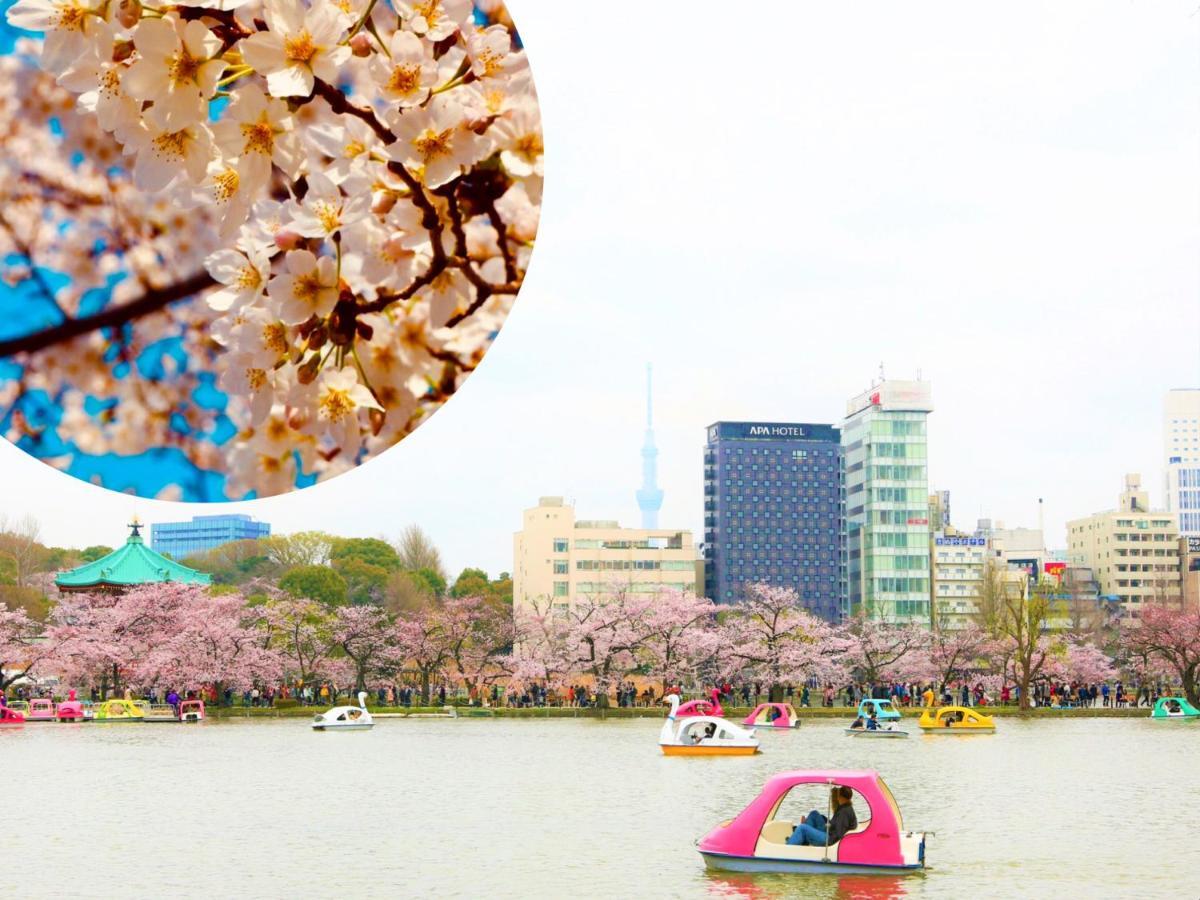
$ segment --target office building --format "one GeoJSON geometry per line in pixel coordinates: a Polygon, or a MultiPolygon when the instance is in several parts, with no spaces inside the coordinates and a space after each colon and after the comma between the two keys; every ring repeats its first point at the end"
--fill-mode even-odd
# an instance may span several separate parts
{"type": "Polygon", "coordinates": [[[1068,544],[1069,564],[1091,569],[1103,595],[1115,595],[1120,602],[1123,618],[1136,618],[1144,605],[1153,602],[1178,604],[1180,597],[1180,548],[1177,521],[1174,513],[1150,511],[1147,493],[1141,489],[1139,474],[1125,476],[1125,489],[1120,495],[1118,508],[1068,522],[1068,544]]]}
{"type": "Polygon", "coordinates": [[[542,497],[537,506],[523,511],[523,528],[514,534],[513,593],[515,610],[544,610],[549,606],[562,608],[582,600],[600,600],[622,592],[628,595],[653,596],[665,590],[696,591],[699,562],[690,531],[674,529],[637,529],[620,527],[615,520],[576,520],[574,509],[560,497],[542,497]]]}
{"type": "Polygon", "coordinates": [[[1176,389],[1167,392],[1164,409],[1163,430],[1164,444],[1166,511],[1176,513],[1181,535],[1200,537],[1200,389],[1176,389]]]}
{"type": "Polygon", "coordinates": [[[249,515],[235,514],[221,515],[197,516],[186,522],[153,523],[150,527],[152,548],[158,553],[167,554],[174,559],[182,559],[214,548],[233,541],[263,538],[270,535],[269,523],[255,521],[249,515]]]}
{"type": "Polygon", "coordinates": [[[972,622],[978,622],[980,613],[979,602],[990,557],[987,538],[974,535],[966,535],[950,528],[932,534],[930,551],[931,567],[931,625],[949,630],[962,629],[972,622]]]}
{"type": "Polygon", "coordinates": [[[841,438],[844,449],[848,576],[847,612],[886,622],[928,624],[930,620],[930,535],[926,421],[932,409],[930,384],[919,381],[884,380],[848,402],[841,438]]]}
{"type": "Polygon", "coordinates": [[[741,598],[748,583],[766,583],[795,590],[806,609],[830,622],[840,619],[844,586],[842,452],[837,428],[824,424],[719,421],[708,427],[704,456],[706,594],[717,603],[731,603],[741,598]]]}

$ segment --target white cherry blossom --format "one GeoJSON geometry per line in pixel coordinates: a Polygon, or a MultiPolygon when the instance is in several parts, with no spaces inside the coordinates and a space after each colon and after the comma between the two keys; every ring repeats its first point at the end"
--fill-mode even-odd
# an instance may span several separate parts
{"type": "Polygon", "coordinates": [[[349,47],[338,44],[346,25],[343,13],[331,3],[319,2],[307,11],[295,0],[266,0],[264,5],[269,31],[255,33],[241,42],[241,52],[246,62],[266,77],[270,93],[277,97],[291,97],[306,96],[313,91],[316,77],[328,82],[336,81],[339,67],[349,59],[351,52],[349,47]]]}
{"type": "Polygon", "coordinates": [[[207,119],[207,103],[213,96],[227,62],[219,56],[222,46],[221,40],[199,21],[184,22],[171,16],[143,20],[133,29],[133,42],[140,57],[123,73],[121,86],[126,94],[136,100],[153,102],[160,122],[164,128],[174,131],[207,119]]]}
{"type": "Polygon", "coordinates": [[[287,272],[273,277],[268,286],[268,295],[276,307],[280,318],[287,324],[299,324],[305,322],[313,316],[322,317],[330,313],[338,298],[339,292],[335,260],[329,257],[318,258],[309,250],[295,250],[287,254],[285,259],[287,272]]]}

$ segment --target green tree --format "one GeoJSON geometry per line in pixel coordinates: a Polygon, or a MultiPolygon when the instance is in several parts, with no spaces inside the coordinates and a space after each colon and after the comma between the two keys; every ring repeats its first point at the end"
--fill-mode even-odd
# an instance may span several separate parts
{"type": "Polygon", "coordinates": [[[333,563],[335,570],[345,580],[349,602],[353,605],[378,605],[382,604],[390,572],[384,567],[371,564],[357,557],[350,557],[343,559],[335,559],[333,563]]]}
{"type": "Polygon", "coordinates": [[[96,561],[113,552],[113,548],[105,545],[92,545],[80,551],[79,557],[84,563],[96,561]]]}
{"type": "Polygon", "coordinates": [[[489,589],[489,580],[485,571],[477,568],[465,568],[456,579],[450,592],[453,597],[478,596],[486,596],[489,589]]]}
{"type": "Polygon", "coordinates": [[[396,547],[402,570],[414,572],[424,569],[429,569],[437,573],[444,581],[445,575],[439,552],[432,540],[419,526],[411,525],[403,532],[396,547]]]}
{"type": "Polygon", "coordinates": [[[334,538],[330,559],[336,564],[340,561],[356,560],[387,572],[398,571],[401,567],[400,558],[394,547],[382,539],[374,538],[334,538]]]}
{"type": "Polygon", "coordinates": [[[429,594],[435,598],[445,597],[447,586],[446,580],[439,571],[428,567],[423,567],[410,573],[418,583],[423,585],[429,594]]]}
{"type": "Polygon", "coordinates": [[[502,607],[506,607],[511,611],[513,600],[513,583],[510,573],[502,572],[497,579],[489,583],[486,596],[494,603],[502,607]]]}
{"type": "Polygon", "coordinates": [[[307,531],[286,535],[271,536],[265,540],[268,557],[282,569],[290,569],[298,566],[321,565],[328,563],[335,539],[323,532],[307,531]]]}
{"type": "Polygon", "coordinates": [[[347,584],[344,578],[333,569],[323,565],[302,565],[289,570],[280,580],[278,587],[295,597],[314,600],[327,606],[335,606],[344,605],[347,600],[347,584]]]}

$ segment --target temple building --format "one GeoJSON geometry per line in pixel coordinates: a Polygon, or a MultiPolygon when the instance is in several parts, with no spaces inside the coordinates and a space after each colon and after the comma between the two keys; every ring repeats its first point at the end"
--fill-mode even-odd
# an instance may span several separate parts
{"type": "Polygon", "coordinates": [[[146,545],[140,533],[141,525],[136,519],[130,526],[131,532],[124,545],[106,556],[56,576],[55,583],[60,592],[117,592],[140,585],[154,583],[211,584],[211,576],[180,564],[156,552],[146,545]]]}

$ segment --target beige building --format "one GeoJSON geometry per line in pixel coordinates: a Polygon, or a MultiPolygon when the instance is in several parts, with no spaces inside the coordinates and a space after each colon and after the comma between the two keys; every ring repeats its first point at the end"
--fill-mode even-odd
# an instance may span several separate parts
{"type": "Polygon", "coordinates": [[[671,529],[643,529],[621,528],[616,521],[576,520],[573,507],[565,504],[562,497],[542,497],[537,506],[523,511],[523,529],[514,535],[513,609],[538,607],[544,609],[547,603],[562,607],[580,600],[598,598],[621,591],[637,595],[653,595],[669,588],[693,592],[702,580],[701,565],[691,532],[671,529]]]}
{"type": "Polygon", "coordinates": [[[934,627],[953,629],[963,627],[979,615],[978,603],[989,553],[987,538],[961,534],[952,528],[932,534],[930,548],[931,570],[931,607],[934,627]]]}
{"type": "Polygon", "coordinates": [[[1099,584],[1101,594],[1116,596],[1121,602],[1123,618],[1136,618],[1142,606],[1150,602],[1178,603],[1180,598],[1180,575],[1179,536],[1176,513],[1150,511],[1147,493],[1141,490],[1140,475],[1130,474],[1125,477],[1125,489],[1121,494],[1118,508],[1068,522],[1068,552],[1070,565],[1090,568],[1099,584]]]}

